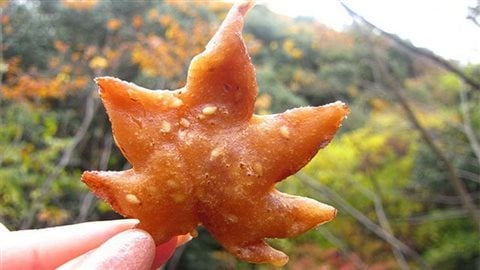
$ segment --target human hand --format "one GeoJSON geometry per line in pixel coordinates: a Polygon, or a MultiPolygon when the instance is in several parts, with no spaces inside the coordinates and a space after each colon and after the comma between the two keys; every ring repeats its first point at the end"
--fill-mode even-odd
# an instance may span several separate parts
{"type": "Polygon", "coordinates": [[[9,232],[0,222],[0,269],[52,269],[58,267],[63,270],[70,269],[154,269],[166,262],[173,253],[176,247],[190,240],[190,235],[178,236],[161,245],[156,247],[151,236],[143,230],[133,228],[139,221],[134,219],[92,222],[34,230],[28,230],[9,232]]]}

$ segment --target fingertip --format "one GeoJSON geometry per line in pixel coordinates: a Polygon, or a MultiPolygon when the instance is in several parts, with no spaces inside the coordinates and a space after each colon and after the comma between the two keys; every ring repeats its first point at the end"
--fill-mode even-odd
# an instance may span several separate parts
{"type": "Polygon", "coordinates": [[[76,225],[83,225],[88,226],[93,225],[93,228],[100,228],[100,226],[107,228],[111,230],[115,230],[119,232],[117,233],[130,229],[134,229],[141,222],[137,219],[118,219],[116,220],[98,221],[88,222],[76,225]]]}
{"type": "Polygon", "coordinates": [[[109,239],[121,232],[135,227],[140,222],[135,219],[116,220],[88,222],[77,224],[31,230],[24,230],[9,232],[0,231],[0,248],[8,243],[8,249],[2,250],[0,259],[12,265],[11,269],[18,268],[23,269],[29,265],[38,264],[38,268],[51,269],[55,268],[91,250],[96,248],[109,239]]]}
{"type": "Polygon", "coordinates": [[[151,266],[155,257],[155,246],[153,238],[149,234],[142,230],[138,229],[129,229],[114,236],[92,252],[87,254],[85,258],[80,259],[81,268],[78,264],[74,264],[76,268],[89,269],[143,269],[150,269],[151,266]]]}

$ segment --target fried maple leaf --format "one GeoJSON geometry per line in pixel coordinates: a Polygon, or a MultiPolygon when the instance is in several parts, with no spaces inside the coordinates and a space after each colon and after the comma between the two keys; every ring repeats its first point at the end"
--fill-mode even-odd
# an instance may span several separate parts
{"type": "Polygon", "coordinates": [[[189,68],[186,86],[177,90],[150,90],[110,77],[96,78],[100,93],[110,119],[116,143],[133,168],[120,172],[108,171],[85,171],[81,178],[96,195],[108,202],[115,211],[127,217],[133,217],[140,220],[138,227],[149,232],[159,245],[174,236],[191,232],[201,224],[214,236],[224,248],[239,258],[250,262],[283,265],[288,261],[288,256],[268,245],[264,239],[293,237],[334,218],[337,212],[334,208],[311,199],[281,193],[273,187],[276,183],[301,169],[320,149],[329,143],[349,111],[343,103],[339,102],[319,107],[303,107],[272,115],[254,115],[254,105],[257,89],[254,69],[242,38],[243,18],[253,3],[236,3],[204,51],[193,59],[189,68]]]}

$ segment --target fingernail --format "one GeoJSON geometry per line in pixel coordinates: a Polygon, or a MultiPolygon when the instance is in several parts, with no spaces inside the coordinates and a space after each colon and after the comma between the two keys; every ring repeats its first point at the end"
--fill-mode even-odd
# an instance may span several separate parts
{"type": "Polygon", "coordinates": [[[138,269],[150,269],[154,259],[155,253],[155,245],[151,236],[144,231],[137,229],[131,229],[116,235],[103,244],[92,253],[88,257],[82,265],[85,269],[138,269]]]}
{"type": "Polygon", "coordinates": [[[125,230],[129,228],[133,228],[140,223],[138,219],[119,219],[117,220],[96,221],[94,221],[88,222],[75,225],[73,226],[91,226],[97,229],[100,227],[110,228],[114,227],[119,228],[123,228],[123,230],[125,230]]]}
{"type": "Polygon", "coordinates": [[[116,220],[108,221],[116,224],[126,225],[130,225],[135,226],[139,224],[139,220],[137,219],[118,219],[120,220],[116,220]]]}

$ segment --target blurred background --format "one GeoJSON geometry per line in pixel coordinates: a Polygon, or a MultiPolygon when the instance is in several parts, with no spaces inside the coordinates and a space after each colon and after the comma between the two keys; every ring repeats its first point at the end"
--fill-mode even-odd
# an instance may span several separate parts
{"type": "MultiPolygon", "coordinates": [[[[246,17],[244,37],[256,69],[259,88],[256,106],[257,114],[277,113],[293,107],[324,104],[338,100],[346,101],[353,111],[331,144],[320,152],[302,171],[279,184],[277,188],[289,193],[307,196],[334,206],[340,211],[335,220],[294,239],[271,240],[273,245],[289,254],[291,260],[284,269],[478,269],[480,265],[480,107],[480,60],[474,49],[470,54],[462,47],[445,44],[435,39],[438,35],[460,45],[480,37],[480,2],[459,0],[461,12],[442,14],[442,25],[432,24],[432,28],[417,35],[428,39],[418,41],[420,48],[396,35],[396,28],[383,29],[381,23],[397,18],[399,10],[374,9],[384,17],[376,25],[369,23],[365,5],[343,6],[334,1],[344,20],[327,22],[315,19],[315,10],[322,10],[323,1],[306,8],[310,13],[296,12],[306,2],[292,1],[283,6],[273,1],[260,2],[246,17]],[[467,29],[460,39],[455,31],[444,31],[450,23],[460,22],[467,29]]],[[[106,204],[94,198],[79,178],[83,170],[120,170],[130,167],[113,143],[110,125],[93,82],[96,76],[113,76],[153,89],[174,89],[184,86],[190,59],[202,50],[223,19],[232,3],[217,1],[150,1],[0,0],[1,53],[0,58],[0,221],[11,230],[35,228],[88,221],[120,218],[106,204]]],[[[164,269],[271,269],[271,266],[243,264],[224,251],[201,227],[198,237],[177,251],[164,269]]],[[[410,38],[409,31],[423,28],[435,10],[434,4],[429,9],[415,11],[424,15],[424,21],[415,21],[406,13],[398,23],[412,25],[400,36],[410,38]]]]}

